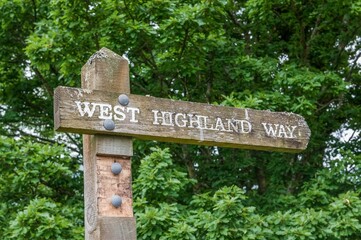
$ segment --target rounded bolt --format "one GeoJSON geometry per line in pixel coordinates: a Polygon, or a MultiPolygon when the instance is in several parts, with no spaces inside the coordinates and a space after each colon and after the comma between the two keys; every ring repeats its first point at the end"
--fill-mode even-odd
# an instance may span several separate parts
{"type": "Polygon", "coordinates": [[[121,173],[122,169],[122,167],[120,163],[116,162],[114,162],[113,164],[112,162],[111,169],[112,173],[115,175],[117,175],[121,173]]]}
{"type": "Polygon", "coordinates": [[[118,101],[122,106],[125,106],[129,104],[129,99],[127,95],[123,94],[121,94],[120,96],[119,94],[118,101]]]}
{"type": "Polygon", "coordinates": [[[103,125],[106,130],[113,130],[115,129],[115,125],[114,121],[110,119],[106,119],[105,121],[104,119],[103,125]]]}
{"type": "Polygon", "coordinates": [[[116,208],[120,207],[122,204],[122,199],[121,197],[117,195],[113,195],[111,201],[112,205],[116,208]]]}

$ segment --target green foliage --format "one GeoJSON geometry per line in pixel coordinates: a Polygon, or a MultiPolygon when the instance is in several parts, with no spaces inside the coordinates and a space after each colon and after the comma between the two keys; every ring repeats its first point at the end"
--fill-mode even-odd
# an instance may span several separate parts
{"type": "Polygon", "coordinates": [[[135,197],[144,198],[150,201],[173,201],[171,200],[180,196],[185,194],[179,191],[183,190],[188,185],[195,182],[194,180],[188,179],[187,174],[172,168],[173,162],[172,164],[171,154],[169,153],[169,149],[151,148],[153,152],[142,160],[141,164],[139,168],[139,174],[138,178],[134,181],[133,186],[135,193],[135,197]]]}
{"type": "Polygon", "coordinates": [[[0,206],[0,239],[7,239],[82,239],[83,225],[82,207],[83,203],[82,194],[82,177],[78,168],[80,166],[72,159],[71,159],[61,146],[46,146],[21,139],[16,140],[0,137],[0,198],[3,202],[0,206]]]}
{"type": "Polygon", "coordinates": [[[360,158],[361,88],[360,62],[361,10],[359,1],[329,0],[301,1],[297,0],[203,1],[156,0],[142,1],[93,0],[89,1],[59,0],[0,0],[0,138],[0,238],[65,239],[81,237],[78,233],[83,223],[82,204],[81,139],[79,135],[55,134],[53,130],[53,89],[59,85],[80,86],[80,70],[89,57],[103,46],[128,57],[130,64],[131,93],[239,107],[294,112],[304,116],[311,129],[311,139],[307,150],[298,154],[275,153],[137,141],[134,145],[133,168],[135,205],[140,239],[358,239],[360,235],[360,158]]]}
{"type": "MultiPolygon", "coordinates": [[[[359,191],[344,191],[343,187],[355,180],[351,178],[345,178],[341,181],[337,178],[342,168],[321,171],[319,177],[307,183],[309,185],[305,190],[293,198],[288,198],[285,202],[284,210],[272,210],[265,214],[258,212],[257,208],[247,203],[245,191],[236,186],[224,187],[214,192],[210,192],[194,195],[190,201],[183,202],[183,196],[179,195],[172,199],[172,203],[168,203],[166,198],[148,201],[143,198],[135,198],[135,205],[139,239],[268,239],[356,239],[361,233],[361,199],[359,191]],[[326,181],[322,187],[320,181],[326,181]],[[335,194],[335,191],[340,191],[340,194],[335,194]]],[[[141,162],[140,169],[144,169],[148,166],[163,160],[168,163],[157,168],[158,175],[162,175],[175,170],[176,166],[172,162],[167,149],[163,150],[154,148],[152,154],[141,162]]],[[[177,181],[184,187],[190,182],[179,171],[177,181]]],[[[137,177],[136,182],[149,181],[149,175],[145,172],[137,177]]],[[[167,189],[171,190],[172,183],[166,180],[159,192],[167,189]]],[[[143,185],[143,191],[147,192],[152,189],[155,193],[158,189],[153,190],[151,185],[143,185]]],[[[360,156],[356,157],[358,164],[361,160],[360,156]]],[[[135,191],[141,191],[138,185],[135,191]]],[[[356,174],[360,174],[359,168],[356,174]]]]}
{"type": "Polygon", "coordinates": [[[54,203],[51,199],[45,198],[39,199],[37,198],[30,201],[29,205],[22,211],[18,212],[15,219],[11,221],[7,232],[9,232],[9,239],[83,239],[83,227],[80,225],[74,227],[74,220],[79,217],[75,215],[81,216],[82,211],[79,211],[79,206],[69,207],[54,203]]]}

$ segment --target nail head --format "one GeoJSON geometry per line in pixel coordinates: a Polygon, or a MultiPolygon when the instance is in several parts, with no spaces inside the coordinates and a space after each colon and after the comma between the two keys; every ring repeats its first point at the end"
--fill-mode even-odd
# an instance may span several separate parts
{"type": "Polygon", "coordinates": [[[106,119],[105,121],[104,119],[103,125],[106,130],[113,130],[115,129],[115,125],[114,121],[110,119],[106,119]]]}
{"type": "Polygon", "coordinates": [[[120,96],[119,94],[118,101],[121,105],[125,106],[129,104],[129,99],[127,95],[123,94],[121,94],[120,96]]]}
{"type": "Polygon", "coordinates": [[[120,163],[116,162],[114,162],[113,164],[112,162],[111,169],[112,173],[115,175],[117,175],[121,173],[122,169],[122,167],[120,163]]]}
{"type": "Polygon", "coordinates": [[[111,201],[112,205],[117,208],[121,206],[122,204],[122,199],[121,197],[117,195],[113,195],[111,201]]]}

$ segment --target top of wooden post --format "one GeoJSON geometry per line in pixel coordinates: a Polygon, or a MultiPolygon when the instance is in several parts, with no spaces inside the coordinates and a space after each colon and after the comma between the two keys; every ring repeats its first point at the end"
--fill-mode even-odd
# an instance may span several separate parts
{"type": "Polygon", "coordinates": [[[82,84],[82,88],[86,89],[95,90],[100,90],[110,92],[117,92],[130,93],[129,72],[129,65],[128,60],[121,56],[106,48],[102,48],[90,57],[86,64],[82,68],[81,74],[82,84]]]}

